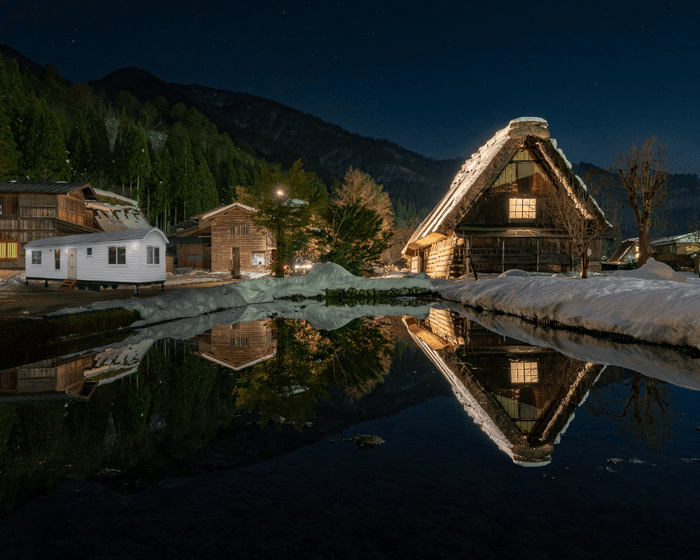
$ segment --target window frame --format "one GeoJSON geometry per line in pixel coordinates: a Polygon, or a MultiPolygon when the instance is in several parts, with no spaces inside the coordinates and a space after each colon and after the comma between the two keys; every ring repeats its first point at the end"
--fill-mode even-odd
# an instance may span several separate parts
{"type": "Polygon", "coordinates": [[[160,255],[159,246],[147,245],[147,257],[146,261],[147,265],[160,265],[160,255]]]}
{"type": "Polygon", "coordinates": [[[32,250],[31,253],[32,265],[41,265],[42,263],[42,251],[40,250],[32,250]]]}
{"type": "Polygon", "coordinates": [[[55,270],[60,270],[61,268],[61,250],[57,248],[54,252],[54,258],[55,270]]]}
{"type": "Polygon", "coordinates": [[[508,222],[534,222],[537,217],[537,198],[533,197],[510,197],[508,205],[508,222]]]}
{"type": "Polygon", "coordinates": [[[108,246],[108,266],[127,266],[126,257],[126,246],[108,246]]]}

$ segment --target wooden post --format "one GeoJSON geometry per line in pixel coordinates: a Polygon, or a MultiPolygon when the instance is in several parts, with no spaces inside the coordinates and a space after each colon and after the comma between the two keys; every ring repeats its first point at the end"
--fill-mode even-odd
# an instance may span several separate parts
{"type": "Polygon", "coordinates": [[[501,267],[503,273],[505,270],[505,240],[503,240],[502,243],[502,252],[501,267]]]}
{"type": "Polygon", "coordinates": [[[465,275],[467,275],[468,276],[470,268],[469,264],[470,254],[470,245],[469,240],[465,238],[466,249],[465,254],[465,275]]]}

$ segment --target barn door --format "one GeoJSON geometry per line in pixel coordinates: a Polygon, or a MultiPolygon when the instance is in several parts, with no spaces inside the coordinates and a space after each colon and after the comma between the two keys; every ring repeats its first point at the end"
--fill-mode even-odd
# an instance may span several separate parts
{"type": "Polygon", "coordinates": [[[66,251],[68,259],[68,265],[67,278],[76,279],[77,257],[77,249],[69,249],[66,251]]]}

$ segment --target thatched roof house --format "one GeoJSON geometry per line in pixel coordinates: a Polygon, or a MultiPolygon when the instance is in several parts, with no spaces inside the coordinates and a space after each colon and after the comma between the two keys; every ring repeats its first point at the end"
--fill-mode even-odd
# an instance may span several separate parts
{"type": "MultiPolygon", "coordinates": [[[[554,199],[558,193],[566,193],[569,211],[598,224],[606,224],[603,213],[588,192],[582,180],[571,171],[571,165],[550,135],[547,122],[538,117],[523,117],[510,122],[508,126],[499,131],[464,164],[440,202],[419,226],[403,249],[413,272],[426,272],[432,277],[458,277],[474,268],[480,271],[499,272],[512,268],[558,272],[572,270],[576,263],[566,229],[547,223],[544,213],[545,201],[554,199]]],[[[601,250],[598,242],[590,259],[590,270],[600,270],[601,250]]]]}

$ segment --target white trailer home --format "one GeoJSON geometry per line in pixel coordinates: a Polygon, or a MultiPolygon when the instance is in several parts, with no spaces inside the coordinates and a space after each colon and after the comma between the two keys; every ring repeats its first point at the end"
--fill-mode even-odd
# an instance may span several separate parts
{"type": "Polygon", "coordinates": [[[124,230],[48,238],[31,241],[25,245],[26,267],[26,280],[44,280],[47,287],[49,281],[75,280],[75,284],[78,289],[91,289],[99,291],[100,287],[116,287],[121,284],[135,285],[137,295],[139,286],[159,284],[163,287],[166,277],[165,251],[168,240],[159,228],[151,227],[142,229],[124,230]]]}

